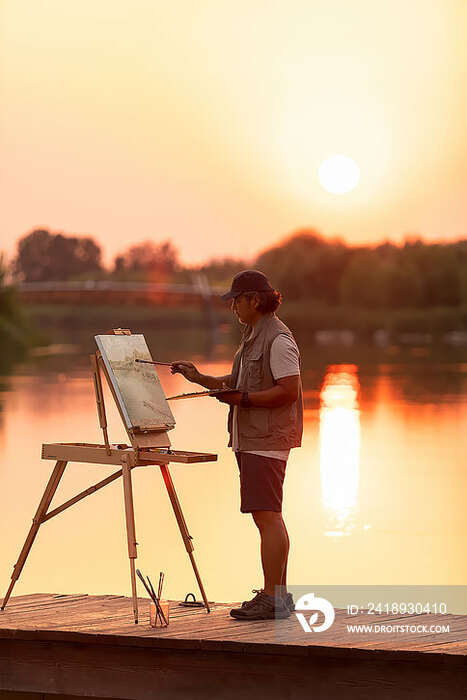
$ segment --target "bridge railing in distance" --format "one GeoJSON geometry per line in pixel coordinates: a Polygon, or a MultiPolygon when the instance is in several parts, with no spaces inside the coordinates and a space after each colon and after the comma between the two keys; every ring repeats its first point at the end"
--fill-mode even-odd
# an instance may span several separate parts
{"type": "Polygon", "coordinates": [[[225,291],[223,288],[211,287],[205,283],[201,285],[198,280],[191,284],[179,284],[132,282],[126,282],[102,280],[87,280],[83,281],[23,282],[17,285],[17,292],[22,302],[26,304],[97,304],[101,305],[112,304],[135,305],[139,304],[172,306],[185,305],[205,305],[207,301],[226,305],[220,299],[220,295],[225,291]]]}

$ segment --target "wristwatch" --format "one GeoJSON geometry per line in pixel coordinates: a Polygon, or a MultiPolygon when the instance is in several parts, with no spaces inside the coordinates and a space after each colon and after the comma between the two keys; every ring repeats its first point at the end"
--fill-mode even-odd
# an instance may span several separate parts
{"type": "Polygon", "coordinates": [[[248,392],[244,392],[243,391],[242,396],[240,403],[240,406],[244,408],[248,408],[252,406],[251,405],[249,398],[248,392]]]}

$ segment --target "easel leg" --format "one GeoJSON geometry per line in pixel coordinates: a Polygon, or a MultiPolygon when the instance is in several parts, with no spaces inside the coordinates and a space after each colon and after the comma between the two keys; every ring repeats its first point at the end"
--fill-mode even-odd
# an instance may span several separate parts
{"type": "Polygon", "coordinates": [[[189,534],[188,530],[179,501],[175,489],[169,470],[167,465],[161,464],[159,466],[169,495],[178,525],[196,577],[207,612],[210,612],[210,608],[201,578],[193,554],[194,547],[192,542],[192,538],[189,534]]]}
{"type": "Polygon", "coordinates": [[[138,608],[136,584],[135,565],[135,560],[137,557],[137,546],[136,537],[131,475],[131,467],[128,455],[122,455],[122,465],[124,496],[127,534],[128,550],[130,561],[131,586],[132,590],[133,607],[135,624],[138,624],[138,608]]]}
{"type": "Polygon", "coordinates": [[[20,575],[25,562],[34,542],[40,526],[41,525],[62,477],[67,463],[66,461],[58,461],[54,468],[39,505],[36,513],[33,519],[32,525],[26,539],[17,562],[14,566],[11,578],[11,582],[3,602],[1,609],[4,609],[11,595],[14,586],[20,575]]]}

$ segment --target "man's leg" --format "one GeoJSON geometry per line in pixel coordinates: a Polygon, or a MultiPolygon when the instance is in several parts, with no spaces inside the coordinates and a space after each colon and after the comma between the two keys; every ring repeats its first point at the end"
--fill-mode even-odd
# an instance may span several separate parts
{"type": "Polygon", "coordinates": [[[287,541],[287,548],[285,560],[282,577],[281,583],[282,591],[285,594],[287,591],[287,572],[288,558],[290,546],[290,541],[286,527],[285,523],[281,515],[283,526],[287,541]]]}
{"type": "Polygon", "coordinates": [[[261,511],[257,510],[252,512],[253,518],[260,532],[261,542],[261,558],[264,577],[264,592],[271,596],[276,596],[276,586],[281,586],[280,593],[286,593],[286,570],[289,547],[289,540],[287,531],[281,513],[272,511],[261,511]]]}

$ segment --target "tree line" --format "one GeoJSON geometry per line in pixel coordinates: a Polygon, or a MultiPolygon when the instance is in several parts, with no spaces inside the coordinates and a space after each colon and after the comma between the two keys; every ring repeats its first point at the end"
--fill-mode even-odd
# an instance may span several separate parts
{"type": "Polygon", "coordinates": [[[17,361],[23,358],[26,351],[26,348],[33,338],[33,334],[29,326],[22,313],[17,297],[15,288],[7,282],[7,277],[8,265],[4,254],[0,254],[0,366],[0,375],[5,368],[15,360],[17,361]]]}
{"type": "Polygon", "coordinates": [[[37,229],[20,239],[15,257],[11,263],[11,273],[15,281],[35,282],[89,279],[106,279],[152,281],[189,281],[195,272],[202,272],[211,284],[228,286],[233,275],[247,267],[255,267],[265,272],[286,300],[297,301],[304,300],[316,302],[326,306],[339,306],[368,309],[427,308],[441,306],[456,307],[467,305],[467,239],[449,243],[428,243],[412,237],[400,245],[387,242],[374,246],[349,246],[339,240],[326,240],[314,230],[304,229],[264,251],[251,261],[232,258],[212,260],[196,269],[181,265],[178,251],[170,241],[143,241],[132,245],[117,255],[109,270],[103,266],[101,246],[90,237],[54,234],[44,229],[37,229]]]}
{"type": "Polygon", "coordinates": [[[450,243],[426,243],[419,239],[409,239],[399,246],[388,242],[372,247],[367,246],[351,247],[339,241],[326,241],[314,232],[301,231],[282,243],[263,252],[256,260],[258,267],[274,278],[275,283],[287,299],[306,299],[319,301],[327,305],[338,305],[372,309],[397,308],[424,308],[440,306],[460,306],[467,303],[467,240],[450,243]]]}

